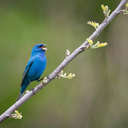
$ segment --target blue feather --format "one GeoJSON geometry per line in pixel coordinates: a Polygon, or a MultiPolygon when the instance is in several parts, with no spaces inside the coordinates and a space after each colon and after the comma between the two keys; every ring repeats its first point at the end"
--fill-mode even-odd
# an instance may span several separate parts
{"type": "Polygon", "coordinates": [[[27,87],[32,81],[39,80],[41,75],[42,75],[46,67],[47,60],[45,54],[46,47],[44,50],[45,44],[38,44],[33,47],[31,56],[28,62],[24,71],[24,72],[21,84],[20,94],[19,98],[21,97],[27,87]]]}

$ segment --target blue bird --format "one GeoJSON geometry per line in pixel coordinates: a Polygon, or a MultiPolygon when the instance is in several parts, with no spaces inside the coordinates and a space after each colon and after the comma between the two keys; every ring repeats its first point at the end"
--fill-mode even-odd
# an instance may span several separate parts
{"type": "Polygon", "coordinates": [[[24,92],[27,87],[32,81],[37,81],[35,80],[39,81],[40,79],[40,77],[44,71],[46,67],[47,60],[45,54],[45,53],[47,49],[45,44],[39,44],[35,45],[32,49],[32,51],[31,56],[28,62],[24,71],[22,80],[21,85],[20,94],[18,99],[20,99],[22,96],[24,92]]]}

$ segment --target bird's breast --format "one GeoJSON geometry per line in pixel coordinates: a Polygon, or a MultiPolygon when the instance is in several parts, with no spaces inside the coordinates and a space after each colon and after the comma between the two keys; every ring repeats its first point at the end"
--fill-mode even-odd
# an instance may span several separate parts
{"type": "Polygon", "coordinates": [[[30,79],[31,77],[31,81],[39,79],[41,75],[44,71],[46,67],[46,62],[47,64],[46,60],[46,57],[45,56],[41,57],[43,56],[39,56],[35,57],[35,58],[31,67],[28,75],[29,77],[30,79]]]}

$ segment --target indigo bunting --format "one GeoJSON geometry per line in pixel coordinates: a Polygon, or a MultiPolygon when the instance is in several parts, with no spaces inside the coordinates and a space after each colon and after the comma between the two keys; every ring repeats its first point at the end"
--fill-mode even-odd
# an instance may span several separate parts
{"type": "Polygon", "coordinates": [[[29,84],[33,81],[38,80],[36,81],[40,80],[40,77],[44,71],[46,67],[47,60],[45,54],[45,53],[47,49],[45,44],[39,44],[35,45],[32,49],[32,51],[31,56],[28,62],[24,71],[22,80],[21,85],[20,94],[18,99],[20,99],[22,96],[25,90],[29,84]]]}

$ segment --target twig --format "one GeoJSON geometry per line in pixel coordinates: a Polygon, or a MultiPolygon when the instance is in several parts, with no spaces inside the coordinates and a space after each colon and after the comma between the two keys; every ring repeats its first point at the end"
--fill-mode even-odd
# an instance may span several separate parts
{"type": "MultiPolygon", "coordinates": [[[[40,89],[47,85],[50,81],[54,79],[63,68],[68,64],[78,55],[89,47],[89,44],[86,40],[83,44],[73,51],[70,55],[66,57],[58,67],[47,77],[47,81],[44,83],[42,82],[38,85],[32,90],[26,93],[22,98],[17,101],[2,114],[0,116],[0,123],[2,122],[9,117],[10,117],[11,113],[13,112],[19,107],[32,96],[37,93],[40,89]]],[[[103,21],[100,25],[92,34],[89,38],[89,39],[94,40],[103,30],[115,17],[116,16],[118,15],[121,9],[125,4],[128,1],[126,0],[121,0],[121,1],[117,7],[111,14],[108,18],[103,21]]]]}

